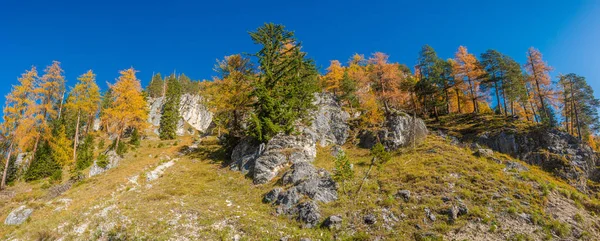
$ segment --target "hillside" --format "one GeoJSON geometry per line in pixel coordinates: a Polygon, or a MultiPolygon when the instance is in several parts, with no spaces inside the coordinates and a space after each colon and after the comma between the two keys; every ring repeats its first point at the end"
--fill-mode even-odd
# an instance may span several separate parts
{"type": "MultiPolygon", "coordinates": [[[[223,166],[226,161],[213,137],[207,137],[197,142],[197,149],[186,155],[177,154],[181,148],[192,144],[194,140],[188,137],[175,141],[144,140],[139,148],[126,154],[120,165],[100,175],[84,179],[62,193],[46,181],[27,183],[20,182],[2,192],[0,214],[3,221],[10,211],[22,205],[34,210],[31,216],[20,226],[2,226],[0,234],[6,240],[51,240],[55,238],[66,240],[277,240],[287,237],[291,240],[306,238],[314,240],[373,240],[379,237],[388,240],[508,240],[577,239],[592,240],[600,234],[598,218],[593,214],[600,207],[597,200],[590,198],[564,182],[535,167],[497,152],[490,158],[474,156],[472,150],[452,145],[450,140],[430,134],[424,144],[395,152],[392,159],[379,169],[375,169],[359,194],[355,194],[370,160],[368,151],[349,144],[344,146],[357,174],[339,191],[339,200],[320,206],[321,216],[320,225],[328,216],[339,215],[343,220],[340,229],[315,228],[306,229],[299,223],[282,215],[275,215],[275,208],[261,202],[264,194],[278,183],[273,182],[257,185],[240,173],[223,166]],[[165,169],[156,180],[148,180],[149,173],[159,166],[172,161],[173,165],[165,169]],[[460,208],[453,218],[452,207],[460,208]]],[[[333,159],[328,148],[319,147],[314,165],[333,171],[333,159]]]]}

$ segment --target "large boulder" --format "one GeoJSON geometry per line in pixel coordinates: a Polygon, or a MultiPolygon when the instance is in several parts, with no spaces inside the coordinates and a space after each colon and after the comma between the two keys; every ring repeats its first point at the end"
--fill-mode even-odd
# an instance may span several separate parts
{"type": "Polygon", "coordinates": [[[23,223],[29,218],[33,211],[34,210],[25,206],[21,206],[16,209],[15,209],[10,213],[9,214],[5,220],[4,224],[7,225],[19,225],[23,223]]]}
{"type": "MultiPolygon", "coordinates": [[[[201,132],[205,132],[209,127],[212,122],[213,114],[202,103],[202,97],[198,95],[185,94],[181,96],[179,111],[181,118],[178,124],[177,134],[181,136],[189,132],[185,128],[186,124],[195,130],[201,132]]],[[[162,109],[164,105],[165,99],[164,97],[160,97],[156,98],[149,98],[148,103],[149,109],[148,122],[155,127],[153,132],[158,133],[158,128],[160,125],[160,120],[162,116],[162,109]]]]}
{"type": "Polygon", "coordinates": [[[254,168],[255,161],[264,151],[265,147],[265,143],[258,144],[251,138],[244,138],[235,146],[232,152],[231,157],[231,161],[230,166],[231,170],[238,171],[247,174],[252,172],[254,168]]]}
{"type": "Polygon", "coordinates": [[[320,93],[315,95],[315,99],[314,104],[318,107],[312,114],[313,119],[310,127],[306,128],[305,132],[309,134],[319,145],[323,147],[332,144],[342,145],[347,141],[349,130],[348,120],[351,115],[342,109],[339,103],[331,93],[320,93]]]}
{"type": "Polygon", "coordinates": [[[119,165],[121,158],[114,150],[112,150],[105,152],[104,155],[106,158],[106,164],[105,166],[101,166],[99,160],[94,160],[94,162],[89,172],[89,177],[95,176],[105,172],[106,171],[119,165]]]}
{"type": "Polygon", "coordinates": [[[306,135],[302,134],[298,135],[287,135],[279,134],[274,137],[266,144],[265,149],[255,161],[253,169],[253,179],[255,184],[262,184],[271,181],[286,164],[292,164],[302,162],[312,162],[316,156],[316,147],[314,141],[306,135]]]}
{"type": "Polygon", "coordinates": [[[396,150],[402,147],[406,147],[414,144],[418,144],[424,141],[428,133],[428,131],[424,121],[419,118],[413,117],[405,113],[399,112],[395,112],[386,117],[384,125],[379,129],[374,131],[372,130],[364,130],[359,133],[360,146],[364,148],[372,148],[379,140],[389,150],[396,150]]]}
{"type": "Polygon", "coordinates": [[[320,221],[321,217],[318,205],[314,202],[313,201],[310,201],[299,204],[297,207],[297,220],[303,223],[303,227],[308,228],[316,227],[320,221]]]}

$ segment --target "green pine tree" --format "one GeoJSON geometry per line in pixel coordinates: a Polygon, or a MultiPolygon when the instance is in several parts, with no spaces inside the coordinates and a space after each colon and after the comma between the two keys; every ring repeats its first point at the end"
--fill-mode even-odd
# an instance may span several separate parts
{"type": "Polygon", "coordinates": [[[252,94],[257,100],[254,106],[255,111],[251,118],[250,134],[262,142],[267,141],[280,132],[291,134],[294,130],[294,126],[299,120],[306,123],[310,121],[307,112],[315,107],[313,106],[314,93],[318,91],[317,71],[313,60],[306,57],[306,53],[301,52],[301,45],[294,37],[294,33],[284,29],[284,26],[270,23],[265,25],[250,33],[251,37],[255,43],[261,45],[262,49],[255,55],[258,59],[260,72],[257,80],[254,84],[255,88],[252,94]]]}
{"type": "Polygon", "coordinates": [[[82,170],[88,167],[92,164],[94,157],[94,138],[92,135],[88,135],[84,138],[83,143],[81,143],[78,147],[78,153],[76,163],[76,170],[82,170]]]}
{"type": "Polygon", "coordinates": [[[176,138],[177,125],[180,118],[179,109],[181,94],[181,87],[179,82],[174,76],[170,76],[167,81],[167,90],[165,98],[165,103],[163,107],[159,130],[159,134],[161,139],[166,140],[171,140],[176,138]]]}
{"type": "Polygon", "coordinates": [[[151,81],[147,88],[146,93],[147,91],[148,96],[154,98],[161,97],[163,96],[164,86],[164,82],[162,78],[160,73],[158,73],[153,76],[151,81]]]}

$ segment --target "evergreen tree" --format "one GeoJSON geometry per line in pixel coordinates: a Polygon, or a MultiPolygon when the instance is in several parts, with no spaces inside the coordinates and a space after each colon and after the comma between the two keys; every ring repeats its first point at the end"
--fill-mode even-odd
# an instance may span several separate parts
{"type": "Polygon", "coordinates": [[[82,170],[88,167],[92,164],[94,157],[94,139],[93,135],[88,134],[84,139],[82,143],[78,147],[78,154],[77,156],[75,169],[78,170],[82,170]]]}
{"type": "Polygon", "coordinates": [[[36,180],[52,176],[58,176],[62,174],[61,165],[53,158],[52,149],[47,141],[41,141],[40,145],[35,154],[36,160],[31,163],[25,174],[25,180],[30,181],[36,180]]]}
{"type": "Polygon", "coordinates": [[[297,121],[309,122],[307,112],[315,107],[313,103],[314,93],[318,91],[317,72],[313,60],[307,58],[305,53],[301,51],[301,45],[294,37],[294,33],[284,29],[284,25],[266,24],[250,34],[254,42],[262,46],[261,50],[255,55],[258,59],[260,72],[257,80],[254,84],[255,88],[251,94],[257,99],[254,105],[254,112],[251,118],[250,134],[262,142],[267,141],[280,132],[291,134],[297,121]]]}
{"type": "Polygon", "coordinates": [[[562,88],[564,97],[562,101],[564,120],[567,131],[582,140],[595,133],[600,130],[600,123],[597,110],[600,106],[600,100],[596,99],[594,95],[593,90],[590,85],[586,82],[585,78],[572,73],[560,77],[559,84],[562,88]]]}
{"type": "Polygon", "coordinates": [[[165,98],[165,103],[162,110],[162,114],[160,123],[159,132],[160,138],[164,140],[168,140],[175,139],[177,135],[177,127],[178,123],[181,118],[179,111],[181,94],[181,87],[179,82],[173,75],[167,79],[167,90],[165,98]]]}
{"type": "Polygon", "coordinates": [[[150,83],[147,88],[147,93],[149,97],[154,98],[162,97],[163,95],[163,88],[164,82],[162,78],[160,73],[156,73],[152,78],[150,83]]]}
{"type": "Polygon", "coordinates": [[[340,83],[340,91],[341,93],[339,97],[342,103],[346,102],[348,107],[351,108],[358,106],[359,102],[358,101],[358,97],[356,93],[357,89],[357,83],[355,80],[351,79],[349,75],[347,70],[345,70],[342,79],[340,83]]]}
{"type": "Polygon", "coordinates": [[[131,135],[130,140],[130,144],[136,147],[139,147],[141,143],[141,136],[137,128],[134,128],[131,135]]]}

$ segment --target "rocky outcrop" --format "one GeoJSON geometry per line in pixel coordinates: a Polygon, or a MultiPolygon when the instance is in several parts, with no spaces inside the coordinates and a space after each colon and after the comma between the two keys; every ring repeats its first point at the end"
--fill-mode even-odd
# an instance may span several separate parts
{"type": "MultiPolygon", "coordinates": [[[[198,95],[185,94],[181,96],[179,112],[181,116],[181,118],[178,124],[177,134],[181,136],[189,132],[185,128],[186,124],[195,130],[201,132],[205,132],[209,127],[212,122],[213,115],[202,103],[202,98],[198,95]]],[[[148,121],[154,127],[154,132],[158,134],[158,128],[160,125],[161,114],[164,103],[164,97],[160,97],[158,98],[149,98],[148,101],[149,110],[148,121]]]]}
{"type": "Polygon", "coordinates": [[[276,178],[282,170],[290,168],[282,177],[279,183],[284,186],[277,187],[265,194],[263,201],[277,206],[277,213],[290,216],[302,222],[306,228],[318,225],[320,215],[317,202],[326,203],[338,199],[336,185],[327,170],[315,168],[312,164],[316,156],[316,142],[309,134],[303,133],[298,135],[286,135],[280,134],[275,136],[268,143],[259,144],[248,138],[242,140],[234,149],[232,153],[230,168],[245,173],[252,178],[255,184],[265,184],[276,178]],[[312,201],[300,203],[304,198],[312,201]]]}
{"type": "Polygon", "coordinates": [[[590,147],[569,134],[555,129],[541,128],[532,128],[528,130],[518,132],[515,130],[509,129],[493,132],[485,132],[478,135],[475,139],[477,143],[487,146],[495,151],[511,155],[527,162],[530,164],[541,166],[545,170],[550,171],[563,178],[582,191],[587,191],[587,178],[597,181],[599,180],[597,167],[598,163],[598,156],[590,147]]]}
{"type": "Polygon", "coordinates": [[[117,166],[118,166],[119,162],[120,162],[121,158],[115,151],[112,150],[108,151],[103,155],[106,159],[107,160],[94,160],[94,162],[90,169],[89,173],[89,177],[95,176],[105,172],[106,171],[117,166]],[[104,163],[101,162],[106,162],[104,163]],[[102,164],[107,164],[105,165],[102,164]]]}
{"type": "Polygon", "coordinates": [[[358,137],[360,141],[359,145],[364,148],[372,148],[379,140],[385,146],[387,150],[394,150],[414,144],[418,144],[424,141],[428,133],[427,127],[422,119],[413,117],[407,114],[399,112],[396,112],[387,117],[383,127],[377,130],[363,130],[360,132],[358,137]]]}
{"type": "Polygon", "coordinates": [[[23,223],[29,218],[33,211],[34,210],[25,206],[21,206],[16,209],[15,209],[10,213],[9,214],[5,220],[4,224],[7,225],[19,225],[23,223]]]}
{"type": "Polygon", "coordinates": [[[317,110],[312,113],[312,118],[313,118],[311,126],[305,131],[322,147],[332,144],[343,145],[347,140],[349,133],[348,119],[350,118],[350,114],[343,110],[333,94],[329,93],[320,93],[315,95],[315,99],[314,103],[317,107],[317,110]]]}
{"type": "Polygon", "coordinates": [[[312,162],[316,156],[316,147],[314,141],[308,136],[304,134],[296,135],[288,135],[278,134],[265,144],[257,144],[248,138],[241,141],[234,149],[231,157],[232,161],[230,167],[233,169],[248,173],[253,179],[255,184],[263,184],[272,180],[285,165],[303,162],[312,162]]]}

